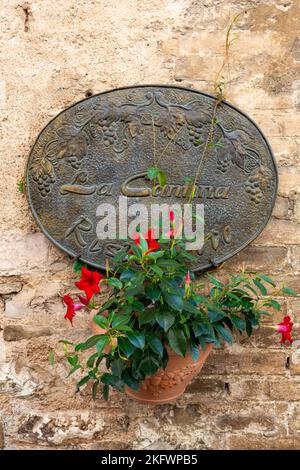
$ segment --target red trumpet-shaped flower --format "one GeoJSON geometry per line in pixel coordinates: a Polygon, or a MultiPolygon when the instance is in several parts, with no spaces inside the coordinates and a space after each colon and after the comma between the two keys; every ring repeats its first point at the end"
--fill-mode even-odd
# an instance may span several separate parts
{"type": "Polygon", "coordinates": [[[75,283],[76,287],[85,292],[86,297],[86,301],[88,304],[91,299],[92,299],[93,295],[99,293],[100,291],[99,283],[102,278],[105,277],[97,272],[94,272],[88,270],[88,269],[83,266],[82,268],[80,281],[76,282],[75,283]]]}
{"type": "Polygon", "coordinates": [[[186,275],[185,282],[185,286],[188,288],[190,286],[191,282],[190,271],[188,271],[186,275]]]}
{"type": "Polygon", "coordinates": [[[175,216],[174,212],[170,209],[169,210],[169,220],[172,222],[176,221],[175,220],[175,216]]]}
{"type": "Polygon", "coordinates": [[[67,306],[67,310],[65,315],[64,318],[69,320],[72,325],[73,325],[73,319],[75,316],[75,312],[85,307],[85,304],[81,302],[79,303],[74,303],[73,299],[69,296],[71,295],[66,294],[63,299],[64,302],[67,306]]]}
{"type": "Polygon", "coordinates": [[[291,343],[293,342],[293,338],[291,338],[291,333],[293,328],[293,324],[291,321],[291,320],[290,316],[285,316],[282,322],[277,324],[276,326],[276,330],[282,335],[280,342],[282,344],[286,342],[284,341],[288,341],[291,343]]]}
{"type": "MultiPolygon", "coordinates": [[[[146,234],[144,234],[144,237],[146,241],[148,246],[148,250],[144,253],[146,255],[161,248],[158,242],[156,241],[154,233],[154,229],[150,228],[146,234]]],[[[134,241],[135,245],[140,245],[140,238],[139,234],[136,234],[134,238],[134,241]]]]}

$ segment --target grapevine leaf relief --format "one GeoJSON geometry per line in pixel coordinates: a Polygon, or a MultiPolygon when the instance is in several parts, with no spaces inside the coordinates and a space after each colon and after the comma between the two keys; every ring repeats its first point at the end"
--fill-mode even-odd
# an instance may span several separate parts
{"type": "MultiPolygon", "coordinates": [[[[88,114],[87,110],[79,107],[73,118],[73,125],[61,125],[55,132],[56,137],[46,144],[42,157],[34,160],[32,167],[34,177],[41,195],[46,197],[55,181],[54,166],[65,158],[74,170],[79,170],[82,162],[87,153],[90,140],[96,139],[103,144],[105,149],[111,147],[115,154],[120,154],[129,147],[130,143],[143,134],[148,127],[157,128],[159,132],[167,142],[165,149],[171,144],[180,146],[185,152],[192,147],[202,149],[209,131],[211,116],[210,106],[204,107],[202,101],[196,100],[183,104],[179,102],[169,101],[159,92],[150,92],[145,94],[144,98],[139,102],[128,101],[120,104],[105,100],[93,105],[92,115],[88,114]]],[[[236,166],[247,175],[246,186],[249,190],[251,184],[260,189],[262,194],[261,179],[257,177],[256,170],[260,168],[260,157],[257,151],[249,146],[251,139],[247,132],[241,129],[230,130],[217,120],[216,125],[217,132],[215,140],[212,144],[215,148],[217,169],[224,174],[231,164],[236,166]]],[[[257,204],[260,200],[259,196],[253,197],[253,187],[251,200],[257,204]]]]}

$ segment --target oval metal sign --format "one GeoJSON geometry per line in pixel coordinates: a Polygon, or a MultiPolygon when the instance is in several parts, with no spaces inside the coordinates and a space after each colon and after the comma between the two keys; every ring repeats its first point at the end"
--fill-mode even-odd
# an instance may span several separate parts
{"type": "MultiPolygon", "coordinates": [[[[118,232],[114,240],[100,240],[96,233],[98,218],[96,211],[100,203],[106,202],[118,207],[120,195],[127,196],[129,202],[148,204],[152,202],[173,204],[182,201],[187,191],[187,178],[193,179],[200,162],[209,131],[216,98],[197,91],[171,86],[137,86],[108,91],[88,98],[63,111],[48,124],[38,137],[30,153],[26,178],[28,199],[35,218],[44,233],[54,244],[73,257],[78,257],[93,267],[104,268],[107,258],[111,259],[126,242],[118,239],[118,232]],[[147,168],[157,166],[167,173],[167,184],[154,187],[147,178],[147,168]]],[[[252,120],[229,103],[223,102],[217,109],[213,146],[205,163],[198,182],[193,203],[204,203],[205,229],[205,242],[203,248],[195,253],[197,260],[193,267],[194,271],[203,270],[221,263],[236,254],[258,236],[267,223],[272,211],[277,191],[277,170],[271,150],[263,134],[252,120]]]]}

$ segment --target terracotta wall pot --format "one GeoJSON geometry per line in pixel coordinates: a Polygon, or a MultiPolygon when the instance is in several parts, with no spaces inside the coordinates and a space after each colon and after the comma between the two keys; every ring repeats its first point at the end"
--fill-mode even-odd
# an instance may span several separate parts
{"type": "MultiPolygon", "coordinates": [[[[166,369],[160,369],[155,375],[147,377],[140,385],[139,391],[135,391],[127,387],[125,389],[128,396],[143,403],[154,404],[161,404],[171,402],[175,400],[183,394],[188,384],[201,370],[213,346],[212,344],[207,344],[205,352],[201,351],[197,362],[194,362],[190,354],[187,354],[184,358],[178,355],[167,347],[169,359],[166,369]]],[[[103,334],[107,331],[99,327],[92,320],[98,310],[91,310],[89,319],[91,331],[95,334],[103,334]]],[[[108,352],[110,348],[109,344],[103,352],[108,352]]]]}
{"type": "Polygon", "coordinates": [[[140,385],[139,391],[135,391],[126,386],[126,393],[132,398],[141,402],[151,404],[161,404],[171,402],[175,400],[183,394],[188,384],[201,370],[213,346],[212,344],[207,344],[205,352],[201,351],[197,362],[194,362],[192,358],[189,354],[184,357],[179,356],[167,347],[169,359],[166,369],[160,369],[155,375],[147,377],[140,385]]]}

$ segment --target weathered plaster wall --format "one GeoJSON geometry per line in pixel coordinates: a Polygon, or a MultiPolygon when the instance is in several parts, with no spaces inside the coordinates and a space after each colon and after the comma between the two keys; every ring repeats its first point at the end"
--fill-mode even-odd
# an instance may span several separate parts
{"type": "MultiPolygon", "coordinates": [[[[204,370],[177,404],[157,407],[139,405],[116,393],[109,403],[92,402],[87,390],[74,395],[74,382],[65,380],[67,370],[62,361],[52,369],[48,364],[48,349],[61,337],[78,338],[87,332],[86,320],[79,315],[73,330],[63,318],[64,309],[61,298],[73,282],[69,259],[51,246],[34,224],[24,196],[17,191],[17,181],[22,178],[29,150],[39,132],[59,111],[88,94],[126,85],[145,83],[175,84],[210,91],[217,70],[223,58],[225,30],[230,16],[249,8],[236,27],[237,38],[232,47],[227,98],[254,118],[268,137],[276,155],[280,176],[279,194],[273,217],[267,228],[255,243],[228,264],[220,275],[244,261],[251,267],[268,272],[299,290],[300,270],[300,170],[299,155],[300,133],[300,0],[151,0],[0,0],[0,112],[1,158],[0,201],[1,213],[0,240],[0,448],[125,449],[129,448],[172,449],[300,448],[300,367],[289,360],[290,350],[279,347],[277,335],[264,330],[252,339],[212,354],[204,370]]],[[[296,323],[300,322],[299,300],[281,299],[283,310],[292,314],[296,323]]]]}

